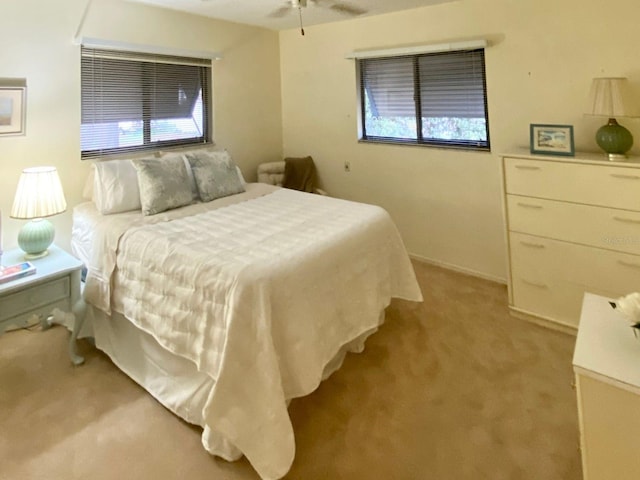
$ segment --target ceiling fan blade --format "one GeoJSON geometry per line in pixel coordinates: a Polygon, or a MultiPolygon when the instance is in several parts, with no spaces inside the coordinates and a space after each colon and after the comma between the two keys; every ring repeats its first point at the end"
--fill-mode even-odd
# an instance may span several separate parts
{"type": "Polygon", "coordinates": [[[292,7],[290,6],[283,6],[279,8],[271,12],[271,13],[267,15],[272,18],[279,18],[283,17],[292,11],[292,7]]]}
{"type": "Polygon", "coordinates": [[[366,10],[356,6],[345,3],[332,3],[329,8],[340,13],[344,14],[358,16],[356,15],[361,15],[368,12],[366,10]]]}

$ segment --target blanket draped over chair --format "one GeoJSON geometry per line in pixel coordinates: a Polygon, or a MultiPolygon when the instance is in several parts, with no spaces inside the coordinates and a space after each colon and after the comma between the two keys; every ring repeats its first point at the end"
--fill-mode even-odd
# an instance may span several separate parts
{"type": "Polygon", "coordinates": [[[289,157],[285,159],[285,170],[284,174],[283,187],[315,194],[316,188],[316,172],[314,163],[311,156],[306,157],[298,158],[289,157]]]}

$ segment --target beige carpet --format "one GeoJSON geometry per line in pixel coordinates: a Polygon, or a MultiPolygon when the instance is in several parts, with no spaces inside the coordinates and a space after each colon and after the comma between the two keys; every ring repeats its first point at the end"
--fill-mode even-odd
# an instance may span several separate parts
{"type": "MultiPolygon", "coordinates": [[[[426,299],[422,305],[396,300],[388,310],[386,323],[368,342],[364,353],[348,356],[343,367],[310,396],[293,401],[290,408],[297,444],[296,459],[287,479],[399,479],[577,480],[581,478],[576,405],[573,389],[571,361],[575,338],[519,320],[508,315],[506,287],[424,264],[414,264],[426,299]]],[[[73,368],[66,355],[67,332],[60,326],[45,332],[16,331],[0,336],[0,480],[148,479],[233,480],[258,478],[246,460],[230,463],[210,457],[200,445],[200,429],[187,424],[166,410],[86,342],[81,342],[81,351],[88,356],[85,366],[73,368]]]]}

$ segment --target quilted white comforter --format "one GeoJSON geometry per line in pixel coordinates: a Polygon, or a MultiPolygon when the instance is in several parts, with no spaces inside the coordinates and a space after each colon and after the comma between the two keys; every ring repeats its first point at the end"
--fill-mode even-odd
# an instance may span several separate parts
{"type": "Polygon", "coordinates": [[[207,423],[202,441],[209,452],[231,459],[242,451],[263,479],[282,478],[291,466],[295,451],[294,436],[287,410],[287,400],[311,393],[320,383],[323,370],[342,346],[380,325],[380,313],[394,296],[417,301],[422,299],[410,261],[398,233],[387,212],[377,207],[283,189],[250,190],[238,202],[208,211],[202,206],[188,207],[153,220],[117,221],[105,230],[104,238],[93,258],[85,293],[87,300],[106,311],[116,309],[172,352],[192,361],[216,381],[203,413],[207,423]]]}

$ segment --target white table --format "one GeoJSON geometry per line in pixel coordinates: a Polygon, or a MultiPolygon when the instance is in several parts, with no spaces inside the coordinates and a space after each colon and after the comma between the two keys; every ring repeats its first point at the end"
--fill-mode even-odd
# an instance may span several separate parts
{"type": "Polygon", "coordinates": [[[610,299],[587,293],[584,297],[573,361],[576,382],[584,479],[590,480],[637,480],[640,476],[640,457],[637,446],[640,435],[640,340],[636,339],[629,324],[620,313],[609,305],[610,299]]]}
{"type": "MultiPolygon", "coordinates": [[[[34,315],[40,317],[44,329],[55,323],[73,327],[69,345],[69,355],[74,365],[81,365],[85,359],[76,353],[76,339],[83,322],[86,308],[81,295],[81,278],[82,262],[54,245],[51,245],[48,256],[30,261],[36,268],[36,273],[28,276],[0,284],[0,335],[10,326],[26,327],[34,315]]],[[[8,266],[24,262],[24,252],[17,249],[6,252],[2,257],[2,266],[8,266]]]]}

